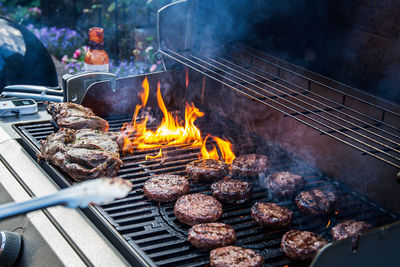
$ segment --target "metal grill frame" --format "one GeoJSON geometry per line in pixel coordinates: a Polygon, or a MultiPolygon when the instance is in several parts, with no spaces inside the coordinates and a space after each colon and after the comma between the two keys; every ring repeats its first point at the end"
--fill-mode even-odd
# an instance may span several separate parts
{"type": "MultiPolygon", "coordinates": [[[[122,198],[108,205],[90,207],[82,210],[131,264],[142,264],[167,266],[185,264],[189,261],[195,259],[194,265],[202,265],[208,263],[208,252],[196,250],[191,247],[187,248],[186,234],[189,227],[179,224],[173,213],[173,204],[160,204],[149,202],[151,207],[149,215],[140,215],[141,223],[129,224],[129,214],[135,214],[136,210],[122,212],[119,219],[108,212],[116,205],[127,200],[122,198]],[[174,250],[177,256],[158,250],[161,245],[168,250],[169,244],[179,244],[178,248],[174,250]],[[169,239],[174,238],[176,242],[172,241],[158,243],[162,238],[169,239]],[[152,241],[153,235],[158,233],[162,235],[152,241]],[[135,232],[131,229],[141,228],[145,231],[135,232]],[[152,221],[147,221],[146,217],[155,217],[152,221]],[[135,242],[132,238],[144,237],[135,242]],[[125,220],[128,225],[121,225],[125,220]],[[144,247],[140,245],[146,243],[144,247]]],[[[342,188],[348,197],[354,197],[356,204],[364,203],[370,206],[374,212],[381,212],[392,219],[397,220],[396,216],[387,212],[363,196],[351,190],[347,187],[314,169],[308,169],[314,173],[318,183],[322,182],[342,188]]],[[[22,138],[22,144],[32,156],[38,152],[38,142],[34,143],[35,137],[22,128],[40,124],[47,125],[48,131],[54,131],[55,127],[47,121],[14,124],[13,127],[22,138]]],[[[62,189],[71,185],[71,181],[55,167],[46,163],[42,163],[41,167],[48,173],[62,189]]],[[[274,261],[274,266],[292,263],[287,258],[280,256],[281,252],[277,250],[276,243],[286,229],[281,232],[275,232],[276,238],[269,241],[274,247],[268,254],[274,261]]],[[[246,208],[240,207],[238,212],[248,219],[251,205],[255,198],[259,200],[272,200],[267,194],[266,189],[256,187],[252,198],[252,202],[245,204],[246,208]]],[[[235,223],[235,210],[225,207],[222,221],[235,223]],[[231,213],[232,219],[226,218],[231,213]]],[[[208,186],[199,184],[192,185],[191,192],[203,192],[210,193],[208,186]]],[[[254,235],[263,237],[259,241],[269,238],[271,233],[259,227],[254,235]]],[[[134,183],[138,190],[147,177],[151,177],[151,171],[149,175],[135,179],[134,183]]],[[[140,196],[130,196],[133,202],[144,197],[140,190],[133,193],[140,196]]],[[[253,229],[255,224],[250,221],[240,227],[253,229]]],[[[321,228],[321,222],[316,222],[312,219],[313,228],[317,227],[321,228]]],[[[147,153],[140,155],[129,156],[122,159],[144,157],[147,153]]],[[[301,224],[306,223],[305,216],[294,216],[300,218],[301,224]]],[[[238,239],[242,238],[243,234],[248,235],[247,230],[245,233],[238,231],[238,239]]],[[[323,229],[323,234],[328,238],[327,229],[323,229]]],[[[287,204],[289,200],[282,200],[279,204],[287,204]]],[[[257,249],[257,244],[245,246],[257,249]]],[[[110,122],[110,129],[116,129],[119,127],[113,127],[110,122]]],[[[119,174],[125,172],[122,167],[119,174]]],[[[180,170],[178,174],[183,174],[184,170],[180,170]]],[[[127,120],[119,119],[120,123],[127,120]]],[[[309,177],[308,182],[314,179],[309,177]]],[[[158,149],[153,149],[153,154],[158,149]]],[[[333,220],[332,225],[336,224],[333,220]]]]}

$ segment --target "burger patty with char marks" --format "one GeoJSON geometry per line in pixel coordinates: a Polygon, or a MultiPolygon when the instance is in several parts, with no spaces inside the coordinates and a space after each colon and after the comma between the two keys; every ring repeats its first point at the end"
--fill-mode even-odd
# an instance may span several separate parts
{"type": "Polygon", "coordinates": [[[175,204],[174,211],[175,215],[178,219],[181,222],[192,226],[196,224],[212,222],[216,221],[221,218],[223,212],[222,205],[219,201],[212,197],[204,194],[197,193],[193,194],[185,195],[179,198],[175,204]]]}
{"type": "Polygon", "coordinates": [[[175,201],[180,197],[188,192],[190,187],[189,181],[184,177],[178,175],[165,174],[161,175],[158,175],[151,178],[146,181],[143,187],[143,190],[147,197],[152,200],[163,202],[175,201]]]}
{"type": "Polygon", "coordinates": [[[211,182],[219,180],[226,176],[229,172],[229,168],[227,164],[221,161],[213,159],[202,159],[196,161],[190,162],[186,167],[186,171],[189,177],[195,182],[202,181],[211,182]]]}
{"type": "Polygon", "coordinates": [[[226,224],[222,223],[218,223],[214,222],[216,223],[196,224],[190,229],[188,233],[188,239],[190,243],[194,246],[198,248],[214,249],[215,248],[229,245],[235,242],[236,238],[235,230],[230,226],[226,224]]]}
{"type": "Polygon", "coordinates": [[[281,249],[284,254],[291,258],[296,259],[302,260],[309,259],[313,258],[317,253],[319,249],[329,243],[321,236],[312,232],[295,230],[289,230],[282,238],[281,245],[281,249]]]}
{"type": "Polygon", "coordinates": [[[346,220],[333,227],[331,231],[333,239],[336,240],[340,240],[348,238],[348,237],[352,237],[352,242],[353,246],[355,246],[358,238],[361,233],[373,227],[372,226],[372,225],[363,221],[347,220],[346,220]]]}
{"type": "Polygon", "coordinates": [[[210,252],[210,266],[215,267],[258,267],[263,266],[263,257],[258,253],[251,249],[246,249],[241,247],[233,246],[228,246],[224,247],[215,249],[210,252]]]}
{"type": "Polygon", "coordinates": [[[312,214],[321,214],[319,215],[327,214],[330,212],[336,203],[336,198],[335,194],[331,191],[325,191],[317,189],[308,191],[304,191],[298,194],[295,199],[296,204],[300,210],[304,212],[308,212],[312,214]]]}
{"type": "Polygon", "coordinates": [[[251,209],[251,215],[255,222],[263,227],[275,229],[287,227],[291,224],[293,216],[293,212],[286,208],[278,205],[274,203],[256,202],[251,209]]]}
{"type": "Polygon", "coordinates": [[[246,154],[240,156],[233,160],[232,165],[232,176],[252,177],[257,176],[261,173],[265,173],[269,170],[270,166],[269,160],[267,156],[260,154],[246,154]]]}
{"type": "Polygon", "coordinates": [[[277,172],[270,175],[266,178],[267,187],[270,193],[275,196],[286,196],[295,194],[298,191],[302,189],[305,184],[305,180],[302,176],[286,171],[281,172],[277,172]]]}
{"type": "Polygon", "coordinates": [[[251,184],[247,182],[234,179],[225,179],[216,182],[211,185],[212,195],[217,199],[223,202],[228,203],[232,203],[239,204],[243,203],[247,201],[251,195],[252,188],[251,184]]]}

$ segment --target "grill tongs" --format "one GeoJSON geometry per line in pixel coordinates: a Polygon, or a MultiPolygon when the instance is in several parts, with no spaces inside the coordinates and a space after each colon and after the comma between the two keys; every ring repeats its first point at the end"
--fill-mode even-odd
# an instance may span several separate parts
{"type": "Polygon", "coordinates": [[[0,219],[2,219],[20,214],[23,214],[40,209],[60,205],[70,208],[84,208],[91,204],[102,204],[110,202],[116,199],[125,197],[132,189],[132,183],[121,178],[116,177],[114,178],[104,178],[87,181],[63,190],[51,195],[36,198],[26,201],[18,203],[9,203],[0,205],[0,219]]]}

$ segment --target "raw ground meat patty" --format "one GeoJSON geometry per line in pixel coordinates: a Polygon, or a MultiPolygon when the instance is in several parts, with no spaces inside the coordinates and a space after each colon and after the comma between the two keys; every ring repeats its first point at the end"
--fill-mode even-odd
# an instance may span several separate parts
{"type": "Polygon", "coordinates": [[[189,177],[195,182],[202,181],[211,182],[219,180],[226,176],[229,172],[229,168],[227,164],[221,161],[212,159],[202,159],[196,161],[190,162],[186,167],[186,171],[189,177]]]}
{"type": "Polygon", "coordinates": [[[312,214],[321,214],[319,215],[327,214],[331,211],[334,206],[336,202],[336,198],[335,194],[331,191],[326,191],[315,189],[316,190],[304,191],[298,194],[295,199],[296,204],[300,210],[304,212],[308,212],[312,214]]]}
{"type": "Polygon", "coordinates": [[[224,247],[215,249],[210,252],[210,266],[215,267],[256,267],[263,266],[263,257],[258,253],[253,250],[235,246],[228,246],[224,247]]]}
{"type": "Polygon", "coordinates": [[[270,175],[266,178],[267,187],[270,193],[275,196],[286,196],[295,194],[298,191],[302,189],[305,184],[305,180],[302,176],[286,171],[281,172],[277,172],[270,175]]]}
{"type": "Polygon", "coordinates": [[[153,177],[146,181],[143,187],[143,190],[147,197],[152,200],[163,202],[175,201],[180,197],[188,192],[190,187],[189,181],[184,177],[178,175],[164,174],[165,175],[160,175],[153,177]]]}
{"type": "Polygon", "coordinates": [[[235,242],[236,238],[235,230],[230,226],[226,224],[220,223],[208,223],[204,224],[199,224],[195,225],[189,230],[188,235],[188,239],[190,243],[194,246],[198,248],[214,249],[215,248],[229,245],[235,242]]]}
{"type": "Polygon", "coordinates": [[[293,212],[286,208],[278,205],[274,203],[256,202],[251,209],[251,215],[255,222],[260,225],[267,228],[275,229],[287,227],[291,224],[293,216],[293,212]]]}
{"type": "Polygon", "coordinates": [[[223,202],[228,203],[233,203],[238,204],[246,202],[249,198],[251,194],[252,188],[251,184],[247,182],[233,179],[223,179],[212,184],[211,187],[212,193],[215,198],[223,202]]]}
{"type": "Polygon", "coordinates": [[[357,243],[357,239],[361,233],[373,227],[372,226],[372,225],[363,221],[347,220],[346,220],[333,227],[331,231],[333,239],[336,240],[341,240],[352,236],[352,241],[354,247],[357,243]]]}
{"type": "Polygon", "coordinates": [[[178,219],[181,222],[192,226],[196,224],[212,222],[217,221],[221,217],[223,212],[222,205],[219,201],[212,197],[204,194],[195,193],[193,194],[185,195],[179,198],[175,204],[174,211],[175,215],[178,219]]]}
{"type": "Polygon", "coordinates": [[[270,167],[270,165],[268,157],[264,155],[260,154],[246,154],[238,157],[232,162],[232,174],[233,176],[237,176],[250,177],[257,176],[261,173],[262,173],[266,174],[270,167]]]}
{"type": "Polygon", "coordinates": [[[290,230],[282,237],[281,248],[282,252],[286,254],[289,258],[304,260],[313,258],[317,253],[317,251],[328,243],[323,237],[317,234],[308,231],[290,230]]]}

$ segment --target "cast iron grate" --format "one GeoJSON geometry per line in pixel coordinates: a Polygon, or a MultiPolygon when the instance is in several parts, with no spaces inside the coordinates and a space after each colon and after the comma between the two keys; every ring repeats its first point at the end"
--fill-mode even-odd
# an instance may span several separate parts
{"type": "MultiPolygon", "coordinates": [[[[185,175],[185,168],[186,164],[198,158],[199,149],[183,145],[163,149],[164,155],[163,159],[145,160],[146,155],[156,155],[159,149],[152,149],[121,157],[125,164],[119,171],[118,176],[128,179],[134,184],[133,190],[127,197],[96,208],[104,217],[99,220],[107,220],[113,227],[110,231],[117,233],[117,238],[110,241],[117,247],[133,265],[139,260],[125,247],[119,243],[121,238],[131,245],[130,249],[135,250],[151,265],[164,266],[203,266],[208,263],[208,251],[198,250],[191,246],[187,240],[187,232],[189,227],[180,223],[175,217],[173,211],[173,204],[162,204],[148,201],[141,190],[145,181],[153,175],[171,173],[185,175]]],[[[328,177],[319,171],[290,156],[284,151],[275,147],[269,147],[263,152],[270,156],[273,166],[280,166],[275,170],[289,170],[303,175],[307,181],[306,189],[317,188],[327,188],[334,189],[340,200],[335,213],[330,216],[320,217],[301,214],[291,199],[280,200],[272,198],[263,186],[262,179],[253,179],[253,195],[249,202],[238,206],[224,206],[224,214],[220,221],[232,225],[236,231],[237,237],[236,245],[254,249],[263,254],[266,266],[281,266],[289,264],[309,264],[305,262],[293,262],[280,251],[280,242],[282,235],[288,230],[276,231],[268,231],[256,225],[252,220],[250,214],[250,208],[255,201],[275,202],[292,210],[295,216],[291,229],[309,230],[321,234],[331,241],[330,231],[332,226],[344,219],[354,219],[367,221],[375,226],[379,226],[395,221],[397,217],[341,183],[328,177]]],[[[49,121],[17,124],[13,127],[22,135],[25,147],[30,147],[33,156],[38,152],[39,142],[55,131],[54,127],[49,121]]],[[[51,171],[52,167],[45,163],[40,166],[56,180],[61,178],[67,182],[60,186],[67,186],[72,183],[66,174],[51,171]]],[[[129,121],[127,117],[110,119],[110,131],[118,131],[124,122],[129,121]]],[[[191,184],[190,193],[199,192],[210,194],[209,184],[191,184]]],[[[107,231],[107,227],[101,227],[97,224],[102,231],[107,231]]],[[[238,127],[233,127],[229,129],[238,129],[238,127]]],[[[237,130],[236,136],[241,133],[237,130]]]]}

